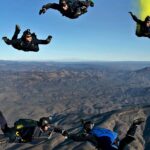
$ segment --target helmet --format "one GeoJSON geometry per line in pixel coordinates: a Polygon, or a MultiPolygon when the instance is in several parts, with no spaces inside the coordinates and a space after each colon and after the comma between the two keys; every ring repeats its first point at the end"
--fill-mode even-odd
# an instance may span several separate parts
{"type": "Polygon", "coordinates": [[[31,31],[30,33],[30,29],[28,29],[24,31],[22,37],[22,38],[24,41],[27,35],[31,35],[32,37],[31,31]]]}
{"type": "Polygon", "coordinates": [[[52,119],[51,117],[43,117],[41,118],[40,118],[39,122],[39,126],[42,127],[46,126],[50,124],[52,119]]]}
{"type": "Polygon", "coordinates": [[[88,132],[92,130],[94,126],[94,123],[91,121],[87,121],[85,122],[84,122],[83,126],[84,130],[88,132]]]}
{"type": "Polygon", "coordinates": [[[150,21],[150,16],[148,16],[145,18],[145,22],[150,21]]]}
{"type": "Polygon", "coordinates": [[[29,35],[31,35],[30,29],[28,29],[24,31],[23,34],[24,36],[29,35]]]}

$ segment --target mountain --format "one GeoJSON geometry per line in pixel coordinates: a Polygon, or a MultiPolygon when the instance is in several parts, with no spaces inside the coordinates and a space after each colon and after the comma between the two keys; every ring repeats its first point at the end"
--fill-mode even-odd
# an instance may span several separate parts
{"type": "MultiPolygon", "coordinates": [[[[97,125],[106,127],[117,130],[120,134],[125,133],[124,129],[127,130],[133,119],[139,116],[143,116],[147,118],[147,122],[140,128],[137,135],[137,140],[127,149],[136,150],[149,149],[150,141],[149,137],[150,95],[150,91],[149,62],[139,64],[141,62],[133,63],[132,62],[126,63],[121,62],[115,63],[108,62],[98,63],[99,62],[91,63],[67,63],[45,62],[22,62],[0,61],[0,109],[5,115],[10,126],[12,126],[14,121],[20,118],[30,118],[38,120],[41,116],[55,115],[54,123],[58,124],[66,129],[70,129],[71,132],[75,132],[81,126],[80,121],[81,118],[93,119],[97,125]]],[[[70,149],[87,150],[91,150],[94,148],[88,143],[78,143],[70,141],[63,142],[64,140],[62,136],[54,134],[53,138],[48,142],[36,146],[28,144],[19,145],[15,144],[10,145],[6,148],[9,150],[36,149],[36,150],[41,149],[45,150],[49,149],[60,150],[70,149]]]]}

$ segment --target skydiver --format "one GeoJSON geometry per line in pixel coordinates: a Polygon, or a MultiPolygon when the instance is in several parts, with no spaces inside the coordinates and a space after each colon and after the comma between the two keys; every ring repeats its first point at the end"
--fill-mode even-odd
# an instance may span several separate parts
{"type": "Polygon", "coordinates": [[[22,37],[20,38],[18,38],[18,36],[20,32],[20,28],[17,24],[16,27],[15,32],[11,40],[9,38],[5,37],[2,38],[6,44],[11,45],[16,49],[25,51],[26,52],[30,51],[37,52],[39,51],[39,44],[49,44],[52,38],[53,37],[49,35],[46,40],[42,40],[38,39],[37,38],[35,34],[36,33],[32,33],[31,34],[30,29],[25,30],[23,33],[22,37]]]}
{"type": "Polygon", "coordinates": [[[40,15],[45,13],[48,10],[46,9],[51,9],[49,8],[53,9],[58,10],[62,15],[67,17],[71,19],[73,19],[77,18],[83,14],[86,13],[89,6],[93,7],[94,6],[94,2],[91,0],[85,0],[87,1],[79,0],[71,0],[73,1],[65,0],[60,0],[59,3],[60,4],[54,3],[49,3],[43,6],[41,10],[39,12],[40,15]]]}
{"type": "Polygon", "coordinates": [[[132,16],[132,17],[135,22],[137,23],[137,27],[136,34],[138,37],[149,37],[150,39],[150,16],[147,16],[144,21],[143,21],[139,19],[131,12],[128,13],[132,16]]]}
{"type": "Polygon", "coordinates": [[[60,128],[56,127],[51,124],[51,118],[49,117],[43,117],[38,121],[33,120],[29,119],[20,119],[14,123],[14,127],[8,127],[6,120],[1,111],[0,112],[0,125],[1,129],[5,136],[9,138],[9,141],[7,142],[14,143],[22,143],[35,142],[41,137],[46,137],[47,140],[49,136],[50,137],[52,132],[60,133],[62,134],[64,130],[63,130],[60,128]]]}
{"type": "Polygon", "coordinates": [[[69,134],[67,131],[63,132],[63,136],[64,136],[69,139],[79,142],[84,141],[88,141],[92,143],[97,149],[98,150],[124,150],[126,146],[135,140],[135,136],[136,130],[139,125],[145,121],[145,119],[144,118],[140,118],[135,120],[134,120],[127,133],[125,137],[121,140],[119,140],[118,135],[117,133],[112,131],[108,129],[103,128],[95,127],[93,122],[92,121],[88,121],[83,123],[83,130],[78,134],[69,134]]]}

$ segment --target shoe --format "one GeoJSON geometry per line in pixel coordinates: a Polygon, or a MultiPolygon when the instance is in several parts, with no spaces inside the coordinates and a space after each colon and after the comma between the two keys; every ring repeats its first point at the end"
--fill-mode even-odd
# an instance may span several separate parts
{"type": "Polygon", "coordinates": [[[145,123],[145,118],[139,118],[133,121],[133,125],[139,125],[143,123],[144,121],[145,123]]]}
{"type": "Polygon", "coordinates": [[[21,30],[19,25],[16,25],[16,27],[15,31],[19,34],[21,30]]]}
{"type": "Polygon", "coordinates": [[[89,0],[91,8],[92,7],[94,7],[94,2],[91,0],[89,0]]]}
{"type": "Polygon", "coordinates": [[[2,37],[2,39],[3,39],[5,43],[9,45],[10,44],[9,40],[10,41],[7,37],[2,37]]]}
{"type": "Polygon", "coordinates": [[[86,6],[83,6],[81,7],[82,13],[87,13],[87,7],[86,6]]]}

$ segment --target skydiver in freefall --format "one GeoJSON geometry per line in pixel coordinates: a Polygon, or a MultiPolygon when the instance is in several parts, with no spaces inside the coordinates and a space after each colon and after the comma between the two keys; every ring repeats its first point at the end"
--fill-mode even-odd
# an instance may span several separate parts
{"type": "Polygon", "coordinates": [[[39,44],[49,44],[52,38],[53,37],[49,35],[47,38],[47,39],[44,40],[38,39],[35,33],[31,33],[30,30],[30,29],[25,30],[23,33],[22,37],[20,38],[18,38],[18,36],[20,32],[20,28],[17,24],[16,26],[15,32],[14,34],[12,38],[13,39],[10,39],[6,37],[4,37],[2,38],[7,45],[11,45],[16,49],[21,50],[27,52],[31,51],[34,52],[38,52],[39,50],[39,44]]]}
{"type": "Polygon", "coordinates": [[[9,138],[7,140],[8,143],[22,143],[35,142],[39,139],[43,137],[44,140],[49,139],[51,136],[53,132],[63,134],[64,130],[60,128],[53,125],[52,124],[52,117],[43,117],[39,119],[39,121],[34,120],[30,119],[19,119],[19,120],[15,122],[13,127],[9,127],[5,118],[2,112],[0,110],[0,127],[3,133],[5,138],[9,138]]]}
{"type": "Polygon", "coordinates": [[[143,21],[139,19],[131,12],[129,12],[129,13],[133,19],[137,24],[136,35],[139,37],[146,37],[150,38],[150,16],[147,16],[144,21],[143,21]]]}
{"type": "Polygon", "coordinates": [[[60,4],[54,3],[49,3],[43,6],[41,10],[39,12],[40,15],[45,13],[47,10],[51,8],[52,9],[58,10],[62,15],[67,17],[71,19],[73,19],[77,18],[87,12],[87,10],[89,6],[94,7],[94,2],[91,0],[85,0],[87,1],[79,0],[60,0],[59,3],[60,4]]]}
{"type": "Polygon", "coordinates": [[[118,133],[115,132],[105,128],[95,127],[94,123],[91,121],[85,121],[81,124],[83,124],[83,130],[80,132],[76,134],[69,133],[66,131],[63,132],[62,135],[69,139],[74,140],[72,141],[80,142],[87,141],[91,143],[92,143],[92,145],[96,147],[97,150],[124,150],[126,146],[134,141],[135,139],[136,129],[137,131],[138,126],[142,124],[145,120],[145,118],[140,118],[135,120],[134,120],[132,124],[126,134],[124,138],[120,140],[118,137],[118,133]]]}

